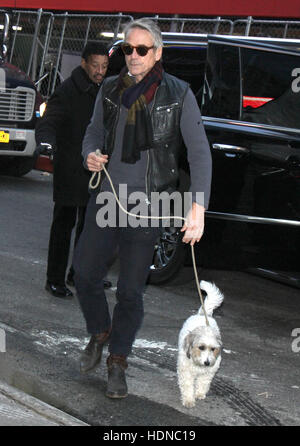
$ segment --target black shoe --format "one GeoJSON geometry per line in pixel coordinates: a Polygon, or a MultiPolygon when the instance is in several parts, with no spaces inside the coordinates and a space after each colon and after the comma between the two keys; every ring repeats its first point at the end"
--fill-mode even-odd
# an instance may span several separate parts
{"type": "Polygon", "coordinates": [[[67,297],[72,297],[73,295],[73,293],[64,285],[57,285],[52,283],[47,280],[45,288],[48,292],[50,292],[53,296],[62,298],[67,297]]]}
{"type": "Polygon", "coordinates": [[[125,356],[110,355],[107,360],[108,372],[108,381],[106,395],[107,397],[115,399],[119,398],[123,398],[127,397],[128,393],[127,383],[126,382],[125,371],[128,366],[125,356]]]}
{"type": "Polygon", "coordinates": [[[109,339],[110,331],[109,331],[96,335],[92,335],[88,344],[84,350],[81,356],[80,361],[80,373],[87,373],[95,369],[100,362],[102,357],[102,353],[104,345],[109,339]]]}

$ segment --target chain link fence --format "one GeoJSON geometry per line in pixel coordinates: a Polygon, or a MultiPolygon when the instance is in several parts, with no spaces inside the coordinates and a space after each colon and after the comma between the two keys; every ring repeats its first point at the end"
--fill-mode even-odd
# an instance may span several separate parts
{"type": "Polygon", "coordinates": [[[181,33],[206,34],[232,34],[233,28],[233,21],[219,17],[210,19],[208,18],[194,18],[196,19],[188,18],[180,18],[176,17],[168,18],[156,16],[154,17],[147,17],[157,22],[162,32],[181,33]]]}
{"type": "Polygon", "coordinates": [[[156,16],[148,17],[155,20],[156,20],[163,32],[187,33],[206,34],[232,35],[243,36],[249,36],[281,38],[300,38],[300,21],[267,20],[253,19],[253,17],[249,17],[244,19],[225,19],[220,17],[212,18],[184,18],[176,17],[168,18],[156,16]]]}
{"type": "Polygon", "coordinates": [[[52,78],[49,77],[48,82],[44,82],[44,86],[39,87],[43,94],[47,96],[53,92],[58,82],[62,81],[69,74],[71,69],[80,62],[80,55],[87,41],[92,41],[103,42],[108,48],[116,40],[124,24],[133,19],[131,16],[120,15],[71,15],[67,14],[61,15],[55,15],[51,17],[50,31],[47,39],[45,39],[47,47],[44,58],[44,67],[52,78]],[[48,89],[45,93],[45,85],[48,89]]]}
{"type": "Polygon", "coordinates": [[[253,19],[251,16],[246,19],[241,19],[234,21],[233,34],[239,35],[252,36],[263,37],[291,39],[300,39],[300,21],[292,21],[275,20],[277,21],[265,20],[253,19]]]}
{"type": "MultiPolygon", "coordinates": [[[[35,81],[38,89],[44,97],[48,98],[53,92],[56,86],[70,74],[70,70],[80,62],[80,56],[87,41],[95,41],[104,43],[109,48],[118,38],[126,22],[134,20],[132,16],[120,14],[111,15],[107,14],[90,15],[70,14],[54,14],[40,10],[38,11],[13,11],[10,15],[10,39],[7,60],[17,66],[35,81]]],[[[0,27],[3,22],[2,17],[5,11],[0,11],[0,27]]]]}
{"type": "MultiPolygon", "coordinates": [[[[131,15],[115,14],[58,14],[42,11],[12,10],[10,14],[10,38],[8,48],[8,61],[15,65],[28,74],[37,85],[38,89],[46,99],[52,94],[56,86],[70,74],[72,68],[80,63],[80,54],[87,41],[101,41],[109,47],[120,38],[124,25],[133,19],[131,15]]],[[[245,36],[257,36],[283,38],[300,38],[300,21],[260,20],[249,17],[244,19],[202,18],[192,18],[151,16],[147,17],[156,21],[163,32],[169,33],[210,34],[245,36]]],[[[6,11],[0,9],[0,29],[3,22],[2,17],[6,11]]]]}

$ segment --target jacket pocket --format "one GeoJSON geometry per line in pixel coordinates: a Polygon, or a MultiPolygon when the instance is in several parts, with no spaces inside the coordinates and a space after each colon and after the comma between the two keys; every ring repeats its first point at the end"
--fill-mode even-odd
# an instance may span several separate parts
{"type": "Polygon", "coordinates": [[[154,132],[154,141],[158,142],[162,139],[167,140],[168,138],[172,138],[175,129],[179,126],[180,120],[180,106],[179,102],[175,102],[170,104],[155,107],[152,114],[152,121],[154,132]]]}

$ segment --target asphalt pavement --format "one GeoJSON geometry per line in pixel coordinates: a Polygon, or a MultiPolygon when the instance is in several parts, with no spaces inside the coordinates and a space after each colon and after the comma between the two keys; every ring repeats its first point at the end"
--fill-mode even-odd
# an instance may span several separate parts
{"type": "MultiPolygon", "coordinates": [[[[80,353],[88,341],[83,318],[76,297],[69,299],[54,298],[44,288],[48,240],[52,209],[52,176],[35,171],[22,178],[0,177],[0,303],[0,424],[28,425],[87,425],[104,427],[115,426],[262,426],[299,425],[300,415],[300,297],[297,289],[236,270],[203,270],[199,272],[200,279],[215,281],[225,295],[224,305],[214,314],[222,333],[223,345],[222,362],[207,398],[191,409],[184,408],[180,401],[176,373],[177,337],[184,320],[198,310],[199,302],[191,268],[186,267],[173,283],[159,287],[149,285],[145,291],[145,318],[129,360],[128,377],[129,397],[121,401],[111,401],[105,397],[106,380],[105,349],[103,362],[96,371],[88,375],[80,375],[78,364],[80,353]]],[[[117,261],[108,275],[114,286],[106,292],[110,308],[114,307],[118,268],[117,261]]]]}

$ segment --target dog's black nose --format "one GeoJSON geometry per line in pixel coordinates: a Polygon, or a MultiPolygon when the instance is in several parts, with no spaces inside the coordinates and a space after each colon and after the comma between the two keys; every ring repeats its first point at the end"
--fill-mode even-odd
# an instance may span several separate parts
{"type": "Polygon", "coordinates": [[[210,361],[208,360],[207,360],[204,362],[205,366],[209,366],[210,365],[210,361]]]}

